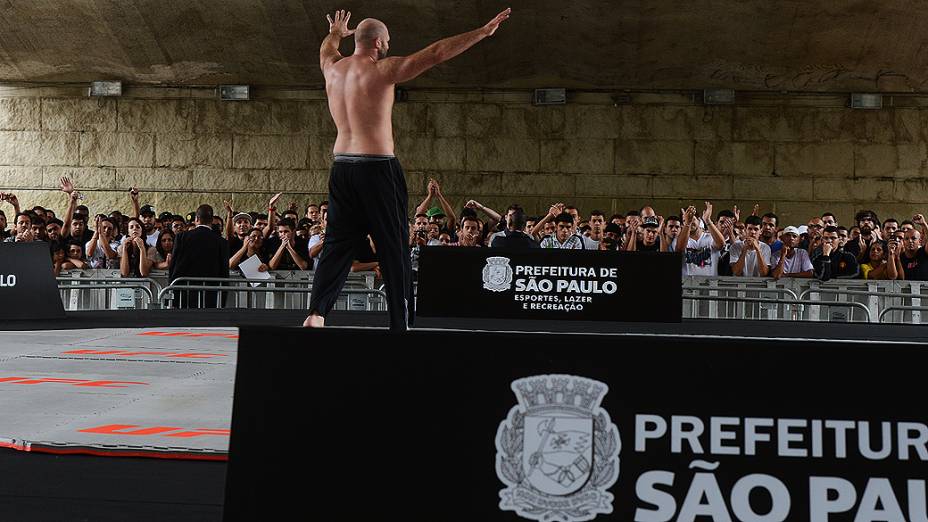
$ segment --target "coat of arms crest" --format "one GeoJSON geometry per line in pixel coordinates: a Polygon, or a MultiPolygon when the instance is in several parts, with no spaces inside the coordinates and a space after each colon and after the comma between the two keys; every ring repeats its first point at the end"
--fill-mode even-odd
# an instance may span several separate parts
{"type": "Polygon", "coordinates": [[[498,476],[508,487],[500,492],[500,509],[514,511],[522,517],[534,520],[573,522],[591,520],[601,513],[611,513],[613,496],[606,491],[618,479],[620,441],[618,430],[600,404],[609,387],[603,383],[586,378],[564,375],[544,375],[515,380],[511,387],[520,403],[511,409],[508,418],[500,424],[496,438],[497,456],[496,467],[498,476]]]}

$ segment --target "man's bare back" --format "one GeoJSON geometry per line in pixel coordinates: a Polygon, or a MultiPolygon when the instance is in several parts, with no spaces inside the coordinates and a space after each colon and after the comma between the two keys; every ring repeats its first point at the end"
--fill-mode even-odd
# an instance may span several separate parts
{"type": "Polygon", "coordinates": [[[330,111],[339,132],[334,147],[334,153],[342,153],[394,155],[394,146],[391,115],[394,98],[394,85],[384,73],[380,64],[365,56],[349,56],[334,63],[326,70],[326,88],[330,111]]]}
{"type": "Polygon", "coordinates": [[[406,308],[415,301],[411,298],[412,281],[408,243],[407,210],[408,198],[405,177],[399,161],[395,158],[391,119],[395,85],[411,80],[432,67],[454,57],[495,32],[501,22],[509,17],[510,10],[506,9],[481,28],[436,42],[421,51],[405,57],[387,58],[389,32],[383,23],[374,19],[365,19],[353,30],[348,29],[349,12],[337,11],[334,20],[329,16],[330,32],[320,47],[320,66],[325,77],[330,111],[338,129],[334,150],[336,157],[330,176],[329,220],[310,301],[310,313],[303,326],[323,327],[325,314],[334,306],[348,270],[358,234],[370,233],[375,243],[384,275],[391,329],[405,329],[415,315],[406,308]],[[340,39],[355,33],[355,52],[344,58],[338,51],[340,39]],[[344,157],[345,155],[392,156],[388,158],[344,157]]]}
{"type": "Polygon", "coordinates": [[[333,149],[336,154],[361,154],[394,155],[394,145],[391,119],[395,85],[411,80],[432,67],[454,57],[495,32],[501,22],[508,19],[511,9],[506,9],[479,29],[441,40],[410,56],[386,58],[390,36],[386,26],[378,20],[365,19],[353,31],[347,28],[350,12],[337,11],[333,21],[329,16],[330,32],[320,48],[320,65],[324,74],[330,111],[339,133],[333,149]],[[339,39],[355,34],[355,53],[343,58],[338,52],[339,39]]]}

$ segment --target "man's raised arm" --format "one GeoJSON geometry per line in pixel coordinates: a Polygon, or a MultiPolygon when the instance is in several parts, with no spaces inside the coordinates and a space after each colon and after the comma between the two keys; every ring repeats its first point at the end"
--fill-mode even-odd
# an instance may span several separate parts
{"type": "Polygon", "coordinates": [[[320,68],[325,72],[325,68],[343,57],[338,51],[341,39],[354,34],[355,30],[348,30],[347,25],[352,13],[341,10],[335,12],[335,21],[328,15],[326,15],[330,25],[330,32],[323,41],[320,50],[320,68]]]}
{"type": "Polygon", "coordinates": [[[475,30],[450,37],[440,40],[409,56],[389,58],[381,60],[392,83],[402,83],[412,80],[427,70],[439,64],[449,60],[462,53],[480,41],[494,34],[501,23],[509,18],[512,9],[507,8],[485,25],[475,30]]]}

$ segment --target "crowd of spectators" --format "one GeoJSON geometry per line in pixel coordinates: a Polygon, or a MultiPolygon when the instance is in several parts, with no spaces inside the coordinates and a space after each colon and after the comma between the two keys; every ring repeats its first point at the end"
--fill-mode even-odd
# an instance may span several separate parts
{"type": "MultiPolygon", "coordinates": [[[[528,216],[519,204],[512,204],[503,215],[473,199],[455,210],[442,193],[439,182],[430,179],[426,195],[410,220],[409,246],[414,272],[423,246],[470,248],[546,248],[641,252],[677,252],[683,255],[682,275],[838,279],[928,280],[928,224],[921,213],[901,221],[894,218],[879,219],[875,211],[861,210],[849,226],[841,225],[830,211],[797,224],[783,224],[774,212],[762,213],[757,205],[747,217],[736,207],[715,212],[710,202],[680,210],[679,215],[661,217],[649,206],[611,215],[591,209],[585,217],[577,207],[555,202],[543,216],[528,216]]],[[[150,205],[140,205],[140,192],[133,188],[127,193],[134,212],[127,216],[118,211],[91,214],[71,180],[65,177],[59,181],[69,203],[63,214],[38,206],[23,210],[15,193],[0,193],[0,200],[13,206],[12,228],[8,229],[7,215],[0,209],[0,240],[7,242],[48,241],[56,275],[63,270],[94,268],[118,269],[123,277],[147,277],[152,270],[171,270],[176,260],[179,236],[200,226],[209,228],[224,241],[222,267],[233,270],[253,257],[259,270],[315,270],[324,245],[328,202],[278,207],[283,194],[276,194],[260,212],[241,210],[226,202],[224,219],[206,205],[185,215],[157,211],[150,205]]],[[[353,271],[379,271],[375,243],[369,238],[359,238],[353,271]]]]}

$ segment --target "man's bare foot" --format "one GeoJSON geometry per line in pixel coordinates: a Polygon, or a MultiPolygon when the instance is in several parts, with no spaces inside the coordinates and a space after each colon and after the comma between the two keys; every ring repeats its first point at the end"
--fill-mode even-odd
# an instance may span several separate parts
{"type": "Polygon", "coordinates": [[[306,318],[303,324],[304,327],[319,328],[324,327],[325,318],[317,314],[313,313],[306,318]]]}

